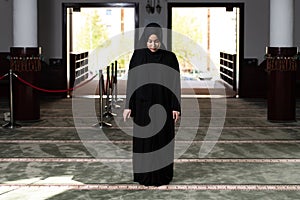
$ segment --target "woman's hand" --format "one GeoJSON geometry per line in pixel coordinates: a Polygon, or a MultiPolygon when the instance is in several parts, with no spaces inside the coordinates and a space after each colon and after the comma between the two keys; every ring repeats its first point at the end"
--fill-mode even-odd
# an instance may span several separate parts
{"type": "Polygon", "coordinates": [[[174,118],[175,124],[178,120],[180,115],[180,112],[176,111],[172,111],[173,115],[173,120],[174,118]]]}
{"type": "Polygon", "coordinates": [[[130,118],[131,113],[131,109],[124,109],[123,113],[123,117],[124,121],[125,122],[127,118],[130,118]]]}

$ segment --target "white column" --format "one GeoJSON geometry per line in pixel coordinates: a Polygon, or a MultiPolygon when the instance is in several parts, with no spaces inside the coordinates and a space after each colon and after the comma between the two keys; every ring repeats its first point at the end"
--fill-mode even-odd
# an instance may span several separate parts
{"type": "Polygon", "coordinates": [[[37,32],[37,0],[13,0],[13,46],[16,47],[36,47],[38,46],[37,37],[38,39],[37,32]]]}
{"type": "Polygon", "coordinates": [[[294,0],[270,0],[270,47],[293,47],[293,37],[294,11],[294,0]]]}

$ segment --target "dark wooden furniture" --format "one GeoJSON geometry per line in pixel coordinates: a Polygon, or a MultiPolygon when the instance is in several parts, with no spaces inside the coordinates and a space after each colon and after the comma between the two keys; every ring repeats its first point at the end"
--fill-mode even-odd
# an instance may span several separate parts
{"type": "Polygon", "coordinates": [[[265,69],[266,69],[266,62],[264,61],[260,64],[258,64],[258,60],[255,58],[245,58],[240,67],[239,73],[240,77],[239,86],[239,96],[242,98],[266,98],[267,94],[267,73],[265,69]]]}
{"type": "MultiPolygon", "coordinates": [[[[50,58],[49,60],[49,64],[43,62],[42,66],[41,85],[42,88],[53,91],[58,91],[58,90],[62,91],[67,89],[67,72],[66,67],[65,67],[61,58],[50,58]]],[[[42,91],[41,96],[46,97],[58,97],[62,98],[67,96],[67,91],[65,92],[43,92],[42,91]]]]}
{"type": "Polygon", "coordinates": [[[267,60],[268,82],[268,120],[274,122],[279,122],[296,121],[296,65],[297,60],[294,59],[297,54],[297,47],[267,47],[267,60]]]}
{"type": "Polygon", "coordinates": [[[300,98],[300,53],[299,51],[297,55],[298,55],[297,69],[296,74],[296,97],[299,98],[300,98]]]}
{"type": "MultiPolygon", "coordinates": [[[[33,85],[38,86],[40,82],[41,62],[41,47],[11,47],[10,52],[10,67],[13,71],[16,74],[22,79],[28,83],[33,85]]],[[[40,119],[40,106],[39,91],[27,85],[14,77],[13,86],[13,92],[14,116],[15,120],[26,121],[34,121],[40,119]]]]}
{"type": "Polygon", "coordinates": [[[74,87],[74,83],[78,84],[79,83],[87,79],[88,77],[88,52],[84,52],[82,53],[71,53],[70,56],[70,87],[74,87]]]}
{"type": "MultiPolygon", "coordinates": [[[[10,53],[8,52],[0,52],[0,77],[1,77],[6,74],[9,73],[9,68],[10,70],[9,63],[10,63],[9,59],[10,53]]],[[[0,98],[9,98],[9,78],[8,76],[0,80],[0,98]]]]}
{"type": "Polygon", "coordinates": [[[236,90],[236,54],[231,54],[223,52],[220,52],[220,78],[230,85],[235,92],[236,90]]]}

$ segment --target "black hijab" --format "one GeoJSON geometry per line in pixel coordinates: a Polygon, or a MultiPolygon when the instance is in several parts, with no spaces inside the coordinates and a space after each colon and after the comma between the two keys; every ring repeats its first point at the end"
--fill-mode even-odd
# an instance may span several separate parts
{"type": "Polygon", "coordinates": [[[147,48],[147,42],[149,38],[150,35],[155,34],[157,36],[161,43],[161,45],[160,49],[166,49],[164,44],[162,42],[163,38],[163,34],[162,29],[160,25],[156,23],[151,23],[146,26],[142,35],[139,41],[138,42],[137,49],[147,48]]]}

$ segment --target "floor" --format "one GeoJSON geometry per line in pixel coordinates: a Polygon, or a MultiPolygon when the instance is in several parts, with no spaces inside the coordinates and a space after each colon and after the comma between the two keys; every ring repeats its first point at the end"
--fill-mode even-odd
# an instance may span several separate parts
{"type": "MultiPolygon", "coordinates": [[[[223,81],[219,79],[215,79],[217,80],[182,80],[181,82],[181,86],[182,94],[187,95],[196,95],[201,94],[202,96],[205,95],[209,95],[216,94],[222,96],[229,96],[231,97],[236,95],[236,92],[232,90],[232,87],[227,84],[223,81]]],[[[77,87],[75,92],[77,97],[78,96],[89,95],[94,94],[99,95],[99,87],[98,89],[99,82],[99,78],[96,76],[91,77],[87,80],[91,80],[89,82],[79,83],[78,88],[77,87]]],[[[120,95],[125,95],[126,93],[126,84],[127,80],[118,80],[118,86],[117,93],[120,95]]]]}
{"type": "MultiPolygon", "coordinates": [[[[280,200],[299,199],[300,193],[300,99],[296,102],[297,122],[274,123],[267,121],[267,108],[266,99],[214,98],[182,98],[182,119],[176,126],[175,169],[174,179],[170,185],[158,187],[144,187],[132,182],[131,165],[131,141],[132,121],[123,122],[121,116],[123,104],[121,100],[113,104],[112,112],[118,116],[104,117],[102,122],[99,118],[99,98],[48,98],[42,97],[40,103],[40,120],[28,122],[16,121],[22,127],[0,128],[0,194],[0,200],[38,200],[46,199],[50,200],[113,199],[149,199],[153,200],[160,199],[220,199],[224,200],[233,199],[243,200],[250,199],[276,199],[280,200]],[[104,123],[99,122],[111,123],[112,127],[106,127],[104,123]]],[[[9,110],[8,100],[2,99],[0,103],[0,111],[1,115],[9,110]]],[[[7,123],[1,119],[0,125],[7,123]]]]}

